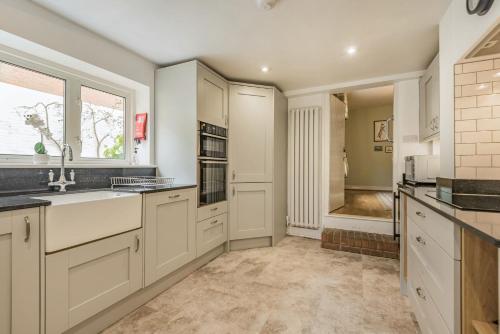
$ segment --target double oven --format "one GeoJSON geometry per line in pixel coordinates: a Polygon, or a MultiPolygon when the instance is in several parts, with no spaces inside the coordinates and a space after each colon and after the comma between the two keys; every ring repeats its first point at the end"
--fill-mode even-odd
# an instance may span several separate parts
{"type": "Polygon", "coordinates": [[[199,197],[198,206],[200,207],[226,200],[226,180],[228,160],[227,157],[228,144],[227,137],[227,129],[217,126],[202,122],[199,122],[198,149],[198,175],[199,197]]]}

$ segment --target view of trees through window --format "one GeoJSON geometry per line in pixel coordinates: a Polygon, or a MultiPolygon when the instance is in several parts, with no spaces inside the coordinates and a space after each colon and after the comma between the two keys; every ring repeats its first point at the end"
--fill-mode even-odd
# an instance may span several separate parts
{"type": "MultiPolygon", "coordinates": [[[[0,138],[0,155],[33,155],[35,142],[43,142],[50,156],[56,156],[60,155],[65,136],[65,129],[76,129],[71,125],[65,128],[65,80],[28,69],[0,61],[0,138]]],[[[80,133],[67,133],[66,136],[80,139],[81,147],[73,147],[79,154],[81,158],[104,159],[125,159],[125,98],[109,93],[81,85],[81,101],[80,120],[80,133]]]]}

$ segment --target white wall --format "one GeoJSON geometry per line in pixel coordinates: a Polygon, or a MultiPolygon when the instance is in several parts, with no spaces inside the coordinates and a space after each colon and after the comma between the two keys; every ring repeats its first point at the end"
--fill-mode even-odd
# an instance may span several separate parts
{"type": "MultiPolygon", "coordinates": [[[[1,0],[0,5],[0,44],[28,54],[34,54],[39,58],[47,60],[95,77],[107,80],[131,89],[136,92],[135,97],[136,111],[149,113],[148,133],[150,138],[154,138],[154,85],[156,65],[142,57],[43,8],[28,0],[1,0]]],[[[141,147],[141,160],[146,163],[154,162],[153,145],[152,140],[147,140],[141,147]]]]}
{"type": "Polygon", "coordinates": [[[484,16],[470,15],[466,12],[464,0],[452,0],[446,12],[441,19],[439,27],[440,69],[440,142],[441,164],[441,176],[446,177],[454,177],[454,64],[464,57],[499,20],[500,16],[500,1],[495,1],[489,13],[484,16]]]}
{"type": "Polygon", "coordinates": [[[411,79],[394,83],[394,134],[393,157],[393,188],[396,189],[397,187],[396,183],[402,180],[402,174],[405,170],[405,166],[404,157],[411,155],[432,154],[432,143],[419,143],[419,79],[411,79]]]}

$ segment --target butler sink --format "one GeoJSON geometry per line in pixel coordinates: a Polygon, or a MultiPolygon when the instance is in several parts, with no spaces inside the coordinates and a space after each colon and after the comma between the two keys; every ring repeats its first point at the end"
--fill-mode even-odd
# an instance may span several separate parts
{"type": "Polygon", "coordinates": [[[140,194],[109,191],[93,191],[89,192],[39,196],[33,198],[51,201],[51,205],[45,208],[45,236],[46,252],[53,252],[128,231],[141,227],[142,209],[142,198],[140,194]]]}

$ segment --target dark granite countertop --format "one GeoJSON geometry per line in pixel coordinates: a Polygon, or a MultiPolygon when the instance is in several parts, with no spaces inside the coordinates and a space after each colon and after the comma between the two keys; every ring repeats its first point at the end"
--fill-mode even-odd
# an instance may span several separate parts
{"type": "MultiPolygon", "coordinates": [[[[35,192],[9,196],[0,196],[0,212],[13,210],[30,208],[50,205],[52,203],[47,200],[35,199],[30,196],[56,195],[54,196],[66,194],[53,191],[33,191],[35,192]]],[[[110,191],[108,190],[117,191],[130,192],[143,194],[148,193],[152,193],[185,189],[197,187],[196,185],[179,184],[170,186],[162,185],[143,187],[120,187],[113,189],[108,188],[90,189],[76,190],[72,191],[70,190],[66,193],[77,193],[93,191],[110,191]]]]}
{"type": "Polygon", "coordinates": [[[500,248],[500,213],[496,212],[492,212],[469,210],[461,210],[430,197],[427,195],[436,196],[436,189],[432,187],[408,187],[398,183],[399,190],[413,199],[453,222],[475,233],[484,240],[494,244],[496,247],[500,248]]]}

